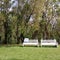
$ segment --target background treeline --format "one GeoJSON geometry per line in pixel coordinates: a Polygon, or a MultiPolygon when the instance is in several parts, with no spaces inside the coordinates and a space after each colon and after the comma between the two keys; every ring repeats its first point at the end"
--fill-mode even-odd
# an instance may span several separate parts
{"type": "Polygon", "coordinates": [[[10,0],[0,0],[0,44],[13,44],[20,43],[24,42],[22,40],[25,38],[23,37],[27,37],[31,39],[38,39],[40,41],[41,38],[46,39],[55,39],[53,38],[57,39],[58,42],[60,42],[60,8],[59,4],[60,0],[16,0],[17,2],[16,6],[13,7],[13,3],[14,5],[15,1],[10,2],[12,1],[10,0]]]}

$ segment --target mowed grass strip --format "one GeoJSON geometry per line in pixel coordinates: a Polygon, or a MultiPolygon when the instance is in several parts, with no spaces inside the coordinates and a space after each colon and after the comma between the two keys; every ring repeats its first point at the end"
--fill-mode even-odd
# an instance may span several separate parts
{"type": "Polygon", "coordinates": [[[58,48],[54,47],[0,47],[0,60],[60,60],[60,45],[58,48]]]}

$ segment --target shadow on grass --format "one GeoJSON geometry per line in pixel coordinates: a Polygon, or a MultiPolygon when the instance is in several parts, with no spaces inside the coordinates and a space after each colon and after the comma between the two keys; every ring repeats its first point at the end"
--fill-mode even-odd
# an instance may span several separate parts
{"type": "Polygon", "coordinates": [[[0,47],[22,47],[22,45],[18,44],[0,44],[0,47]]]}
{"type": "Polygon", "coordinates": [[[41,46],[43,47],[39,46],[42,48],[57,48],[57,46],[41,46]]]}
{"type": "Polygon", "coordinates": [[[25,46],[22,46],[22,44],[0,44],[0,48],[3,47],[31,47],[42,48],[59,48],[55,46],[43,46],[41,47],[42,46],[37,47],[39,46],[27,46],[29,45],[25,46]]]}
{"type": "Polygon", "coordinates": [[[12,58],[10,59],[3,59],[6,60],[24,60],[24,59],[12,58]]]}

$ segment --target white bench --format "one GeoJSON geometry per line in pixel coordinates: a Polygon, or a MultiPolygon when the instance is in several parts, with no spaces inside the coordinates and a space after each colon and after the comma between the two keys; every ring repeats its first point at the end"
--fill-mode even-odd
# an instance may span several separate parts
{"type": "Polygon", "coordinates": [[[45,40],[41,39],[41,46],[54,46],[58,47],[58,43],[57,43],[56,39],[52,40],[45,40]]]}
{"type": "Polygon", "coordinates": [[[29,38],[25,38],[23,44],[23,46],[27,45],[28,46],[33,46],[31,45],[35,46],[39,46],[38,40],[29,40],[29,38]]]}

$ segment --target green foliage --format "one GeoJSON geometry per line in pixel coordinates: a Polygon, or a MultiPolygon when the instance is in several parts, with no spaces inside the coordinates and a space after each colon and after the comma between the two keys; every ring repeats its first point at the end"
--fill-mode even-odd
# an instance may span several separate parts
{"type": "Polygon", "coordinates": [[[13,9],[10,13],[8,10],[13,3],[11,5],[10,0],[3,0],[4,3],[2,4],[0,4],[0,9],[1,7],[0,14],[0,32],[1,42],[9,44],[13,44],[19,42],[19,44],[21,39],[20,35],[23,34],[25,38],[26,37],[27,37],[31,39],[39,39],[40,41],[41,38],[48,39],[52,39],[56,38],[59,43],[60,37],[59,39],[60,35],[60,20],[59,22],[60,18],[59,19],[60,15],[59,12],[60,14],[60,9],[58,5],[54,3],[57,1],[55,0],[47,0],[49,1],[41,0],[32,0],[30,1],[26,0],[28,1],[22,0],[18,0],[18,7],[14,7],[11,9],[13,9]],[[50,21],[54,20],[53,19],[53,15],[55,18],[56,14],[58,18],[57,19],[57,23],[56,28],[53,29],[51,23],[50,25],[50,21]],[[33,17],[33,21],[30,22],[29,19],[30,21],[31,15],[33,17]],[[54,8],[56,8],[56,12],[54,9],[53,11],[53,3],[55,5],[54,8]]]}

